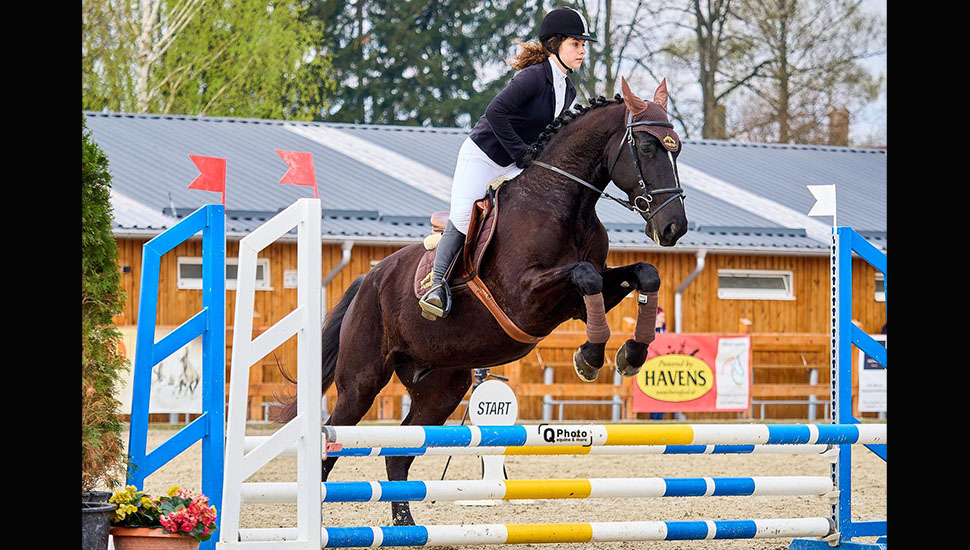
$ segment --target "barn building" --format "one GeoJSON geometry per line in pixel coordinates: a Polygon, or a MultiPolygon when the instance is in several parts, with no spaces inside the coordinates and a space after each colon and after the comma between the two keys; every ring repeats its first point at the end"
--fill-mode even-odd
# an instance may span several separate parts
{"type": "MultiPolygon", "coordinates": [[[[661,248],[643,234],[643,221],[618,205],[602,199],[596,209],[610,236],[609,266],[645,261],[658,267],[662,281],[660,299],[668,332],[752,334],[753,405],[748,414],[770,418],[805,418],[809,407],[798,403],[760,407],[764,401],[825,400],[828,394],[830,218],[806,216],[816,200],[805,185],[836,184],[839,225],[849,225],[884,253],[887,246],[887,150],[811,145],[762,144],[686,139],[678,163],[690,229],[673,248],[661,248]]],[[[455,160],[467,129],[301,122],[191,116],[84,112],[87,128],[108,157],[112,180],[113,229],[120,247],[120,267],[128,304],[115,322],[121,328],[136,326],[142,244],[206,203],[220,203],[220,195],[186,188],[199,173],[189,154],[226,158],[227,270],[227,324],[233,320],[235,263],[239,239],[299,198],[314,196],[311,188],[278,184],[287,167],[275,150],[311,151],[323,210],[323,266],[326,308],[332,308],[351,282],[393,251],[421,241],[431,231],[429,217],[433,211],[447,210],[455,160]]],[[[581,384],[569,364],[585,326],[570,320],[545,340],[535,353],[491,372],[509,377],[519,397],[520,419],[540,419],[556,405],[556,418],[592,420],[639,417],[629,410],[629,379],[616,383],[608,374],[593,384],[581,384]],[[564,407],[560,401],[583,401],[564,407]]],[[[174,328],[200,310],[201,245],[198,239],[186,242],[162,258],[157,326],[174,328]]],[[[254,316],[258,332],[272,325],[295,307],[296,231],[261,253],[254,316]]],[[[252,378],[250,419],[271,415],[276,397],[290,391],[278,369],[295,374],[295,337],[261,361],[252,378]]],[[[886,314],[883,277],[860,259],[853,263],[853,317],[867,333],[885,330],[886,314]]],[[[409,398],[395,378],[369,412],[368,419],[398,419],[409,398]]],[[[614,334],[607,349],[609,358],[631,330],[637,301],[630,296],[607,315],[614,334]]],[[[726,413],[688,413],[687,419],[725,417],[726,413]]],[[[228,326],[227,347],[232,347],[232,326],[228,326]]],[[[823,407],[812,407],[821,419],[823,407]]],[[[335,389],[328,392],[331,409],[335,389]]],[[[462,406],[452,418],[461,419],[462,406]]]]}

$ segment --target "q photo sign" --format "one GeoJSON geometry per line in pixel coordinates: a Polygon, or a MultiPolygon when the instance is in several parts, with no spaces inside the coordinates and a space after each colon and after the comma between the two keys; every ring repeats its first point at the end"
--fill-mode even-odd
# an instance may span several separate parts
{"type": "Polygon", "coordinates": [[[648,349],[646,361],[637,376],[633,394],[633,412],[730,412],[748,410],[750,403],[751,369],[751,336],[703,335],[664,333],[658,334],[648,349]]]}

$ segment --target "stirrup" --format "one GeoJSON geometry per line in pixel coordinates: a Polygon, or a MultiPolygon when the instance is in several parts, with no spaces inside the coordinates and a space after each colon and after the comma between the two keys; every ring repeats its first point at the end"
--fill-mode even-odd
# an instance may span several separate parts
{"type": "Polygon", "coordinates": [[[419,301],[423,317],[432,321],[437,319],[446,317],[450,311],[451,307],[451,298],[450,289],[448,285],[444,283],[440,283],[430,288],[419,301]],[[442,287],[445,289],[445,302],[444,307],[435,305],[427,301],[431,293],[442,287]]]}

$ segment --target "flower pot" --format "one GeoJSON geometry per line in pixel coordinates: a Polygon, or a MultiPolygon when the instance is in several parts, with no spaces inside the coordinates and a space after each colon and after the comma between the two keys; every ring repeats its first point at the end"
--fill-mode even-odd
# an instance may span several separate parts
{"type": "Polygon", "coordinates": [[[112,494],[110,491],[87,491],[82,493],[82,503],[107,503],[109,499],[112,494]]]}
{"type": "Polygon", "coordinates": [[[197,550],[200,544],[195,538],[166,532],[161,528],[146,528],[112,527],[109,532],[112,536],[115,550],[197,550]]]}
{"type": "Polygon", "coordinates": [[[108,545],[108,539],[110,524],[110,515],[118,506],[112,503],[89,502],[89,503],[82,502],[82,550],[106,550],[108,545]]]}

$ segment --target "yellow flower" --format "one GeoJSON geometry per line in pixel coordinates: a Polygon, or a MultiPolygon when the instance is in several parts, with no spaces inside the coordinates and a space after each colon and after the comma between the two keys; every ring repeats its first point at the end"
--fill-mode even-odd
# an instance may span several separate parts
{"type": "Polygon", "coordinates": [[[109,502],[114,503],[124,503],[131,502],[134,496],[134,492],[137,490],[135,486],[128,485],[130,486],[126,486],[125,490],[114,493],[109,499],[109,502]]]}
{"type": "Polygon", "coordinates": [[[137,507],[129,504],[119,504],[118,508],[113,512],[112,516],[112,520],[118,522],[123,520],[128,514],[133,513],[137,511],[137,507]]]}
{"type": "Polygon", "coordinates": [[[146,508],[152,508],[154,505],[152,499],[146,496],[143,496],[140,503],[140,506],[146,508]]]}
{"type": "Polygon", "coordinates": [[[167,494],[169,497],[173,497],[177,494],[180,489],[180,487],[176,485],[174,485],[168,489],[167,494]]]}

